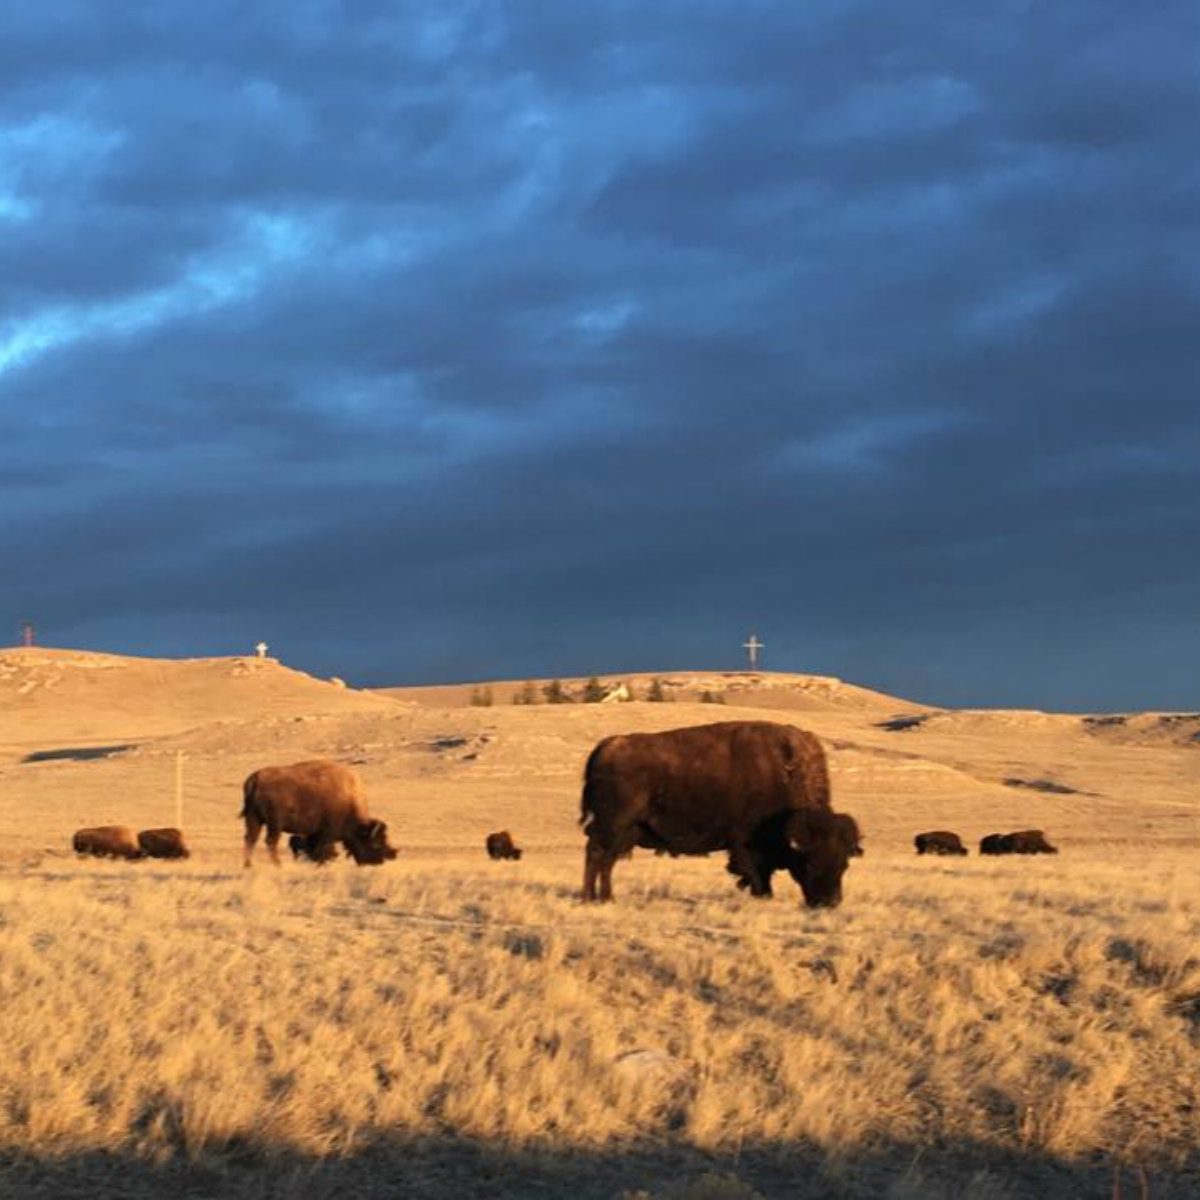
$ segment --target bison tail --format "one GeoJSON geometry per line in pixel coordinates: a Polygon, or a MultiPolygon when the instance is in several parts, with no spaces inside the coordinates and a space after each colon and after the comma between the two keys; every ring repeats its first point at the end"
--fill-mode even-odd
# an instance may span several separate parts
{"type": "Polygon", "coordinates": [[[595,812],[596,786],[595,780],[596,772],[595,764],[602,742],[591,753],[585,766],[584,779],[581,800],[581,810],[578,824],[583,827],[595,812]]]}
{"type": "Polygon", "coordinates": [[[251,805],[254,799],[255,793],[257,786],[257,772],[253,772],[246,779],[243,786],[243,807],[238,817],[245,819],[250,813],[251,805]]]}

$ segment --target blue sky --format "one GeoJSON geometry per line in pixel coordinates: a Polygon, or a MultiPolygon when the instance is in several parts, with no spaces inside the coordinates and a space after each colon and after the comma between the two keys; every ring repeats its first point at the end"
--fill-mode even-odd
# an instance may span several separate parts
{"type": "Polygon", "coordinates": [[[261,637],[290,665],[368,683],[736,666],[751,630],[767,642],[766,667],[829,673],[935,702],[1072,708],[1195,707],[1200,638],[1200,154],[1200,12],[1193,4],[903,5],[876,3],[503,3],[73,4],[52,2],[0,10],[0,521],[7,564],[0,601],[11,629],[31,617],[46,643],[165,655],[240,653],[261,637]]]}

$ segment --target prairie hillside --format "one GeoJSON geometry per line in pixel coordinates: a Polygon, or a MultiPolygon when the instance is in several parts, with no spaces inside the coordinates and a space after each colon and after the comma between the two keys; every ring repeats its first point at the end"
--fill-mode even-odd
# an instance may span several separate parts
{"type": "MultiPolygon", "coordinates": [[[[471,706],[472,685],[359,692],[260,659],[147,660],[37,649],[0,652],[0,989],[7,1051],[0,1059],[0,1194],[47,1195],[441,1195],[1001,1197],[1111,1195],[1117,1169],[1130,1196],[1143,1170],[1154,1197],[1195,1195],[1200,1175],[1200,719],[1194,714],[1076,714],[946,710],[821,676],[664,671],[668,702],[513,706],[510,685],[492,684],[492,707],[471,706]],[[851,864],[841,909],[810,913],[782,879],[769,902],[736,891],[720,860],[636,857],[616,867],[614,906],[580,906],[579,780],[584,757],[600,736],[744,716],[794,722],[821,735],[829,750],[836,806],[859,818],[867,854],[851,864]],[[319,755],[355,765],[402,855],[381,869],[301,865],[240,867],[240,781],[254,767],[319,755]],[[182,864],[81,862],[68,851],[71,831],[84,824],[171,825],[178,755],[191,859],[182,864]],[[972,847],[987,831],[1040,826],[1063,853],[1038,860],[917,860],[910,839],[921,828],[955,828],[972,847]],[[482,853],[485,833],[508,827],[527,853],[520,863],[491,864],[482,853]]],[[[642,696],[650,676],[625,678],[642,696]]]]}
{"type": "MultiPolygon", "coordinates": [[[[828,747],[836,805],[856,815],[873,851],[906,851],[917,828],[954,827],[970,841],[999,828],[1042,827],[1072,845],[1145,842],[1161,846],[1200,847],[1200,714],[1081,715],[999,710],[943,710],[825,677],[758,673],[662,673],[669,702],[517,706],[502,699],[515,685],[493,685],[494,706],[471,707],[471,685],[364,692],[319,680],[268,659],[149,660],[37,648],[0,652],[0,819],[6,832],[0,858],[13,861],[62,848],[79,824],[173,824],[175,755],[184,754],[184,821],[197,850],[216,861],[236,861],[241,780],[255,767],[325,754],[356,766],[376,809],[411,853],[474,847],[490,829],[511,825],[523,841],[542,849],[578,847],[578,781],[588,750],[604,735],[742,717],[791,721],[818,734],[828,747]],[[724,699],[724,705],[697,702],[705,690],[724,699]]],[[[650,677],[632,676],[634,693],[643,696],[650,677]]],[[[568,694],[580,695],[584,681],[566,680],[568,694]]]]}

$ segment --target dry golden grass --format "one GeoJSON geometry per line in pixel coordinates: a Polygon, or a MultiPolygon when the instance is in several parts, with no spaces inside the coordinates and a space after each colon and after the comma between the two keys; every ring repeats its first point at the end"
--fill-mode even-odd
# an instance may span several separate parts
{"type": "Polygon", "coordinates": [[[833,681],[800,676],[691,676],[692,690],[729,683],[731,703],[464,708],[460,690],[364,697],[266,663],[208,659],[184,664],[52,652],[0,657],[0,1196],[405,1196],[652,1196],[656,1200],[751,1200],[752,1196],[976,1200],[1109,1195],[1120,1163],[1128,1199],[1144,1166],[1153,1200],[1200,1195],[1200,761],[1187,717],[1091,727],[1077,717],[1031,713],[938,713],[906,731],[887,728],[888,717],[925,708],[833,681]],[[575,900],[583,857],[577,821],[581,764],[599,736],[741,716],[798,721],[830,746],[835,801],[865,828],[867,856],[852,863],[841,910],[810,914],[783,878],[773,902],[737,893],[720,860],[635,859],[616,868],[616,905],[585,909],[575,900]],[[382,869],[287,865],[240,870],[240,782],[252,768],[321,754],[355,764],[403,854],[382,869]],[[196,855],[184,864],[77,861],[66,848],[75,827],[114,822],[139,828],[173,823],[175,754],[185,754],[185,829],[196,855]],[[972,846],[984,832],[1042,826],[1063,852],[1058,858],[925,860],[911,854],[914,831],[956,828],[972,846]],[[482,837],[507,826],[527,852],[520,864],[486,862],[482,837]],[[1074,788],[1056,793],[1004,785],[1011,776],[1074,788]]]}
{"type": "MultiPolygon", "coordinates": [[[[5,1054],[0,1070],[0,1146],[7,1155],[51,1161],[103,1150],[148,1164],[252,1156],[317,1160],[375,1149],[390,1139],[461,1139],[516,1151],[611,1154],[620,1148],[688,1146],[731,1161],[747,1148],[815,1152],[833,1164],[870,1160],[892,1190],[913,1185],[912,1162],[954,1152],[1011,1165],[1009,1178],[985,1175],[989,1196],[1037,1183],[1039,1162],[1088,1164],[1098,1159],[1146,1163],[1164,1180],[1195,1166],[1200,1137],[1200,884],[1191,855],[1163,853],[1131,863],[1125,856],[1029,861],[868,859],[853,865],[842,910],[810,914],[789,895],[759,903],[735,891],[717,862],[640,859],[619,869],[620,903],[596,909],[577,904],[575,856],[505,866],[441,859],[368,870],[290,866],[249,872],[65,862],[0,877],[0,995],[4,1002],[5,1054]]],[[[854,1195],[854,1170],[844,1164],[840,1186],[854,1195]]]]}

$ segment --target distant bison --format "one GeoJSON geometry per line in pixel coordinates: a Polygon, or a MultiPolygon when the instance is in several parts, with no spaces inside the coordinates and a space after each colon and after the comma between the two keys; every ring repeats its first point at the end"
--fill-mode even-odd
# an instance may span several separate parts
{"type": "Polygon", "coordinates": [[[355,771],[331,760],[317,759],[279,767],[264,767],[252,773],[243,784],[244,803],[241,816],[245,823],[245,865],[249,867],[253,850],[262,829],[267,829],[266,844],[272,860],[278,865],[278,840],[284,831],[310,839],[304,851],[319,863],[335,856],[334,844],[340,840],[358,864],[377,864],[396,857],[397,851],[388,844],[384,822],[370,818],[355,771]]]}
{"type": "Polygon", "coordinates": [[[1049,844],[1041,830],[1026,830],[1005,834],[993,834],[985,836],[980,842],[980,851],[981,855],[1028,854],[1057,854],[1059,849],[1049,844]]]}
{"type": "Polygon", "coordinates": [[[296,834],[291,834],[288,841],[289,848],[295,860],[306,859],[320,863],[336,858],[339,854],[336,844],[329,844],[326,848],[324,858],[317,858],[319,835],[312,835],[304,836],[296,834]]]}
{"type": "Polygon", "coordinates": [[[486,839],[486,848],[489,858],[496,860],[519,860],[522,856],[522,850],[515,846],[509,831],[502,831],[489,834],[486,839]]]}
{"type": "Polygon", "coordinates": [[[137,859],[143,856],[136,833],[128,827],[113,825],[80,829],[73,835],[72,844],[76,853],[104,857],[128,859],[137,859]]]}
{"type": "Polygon", "coordinates": [[[841,902],[841,879],[851,856],[861,853],[858,828],[851,816],[831,812],[826,756],[816,737],[793,727],[760,721],[727,721],[651,734],[619,735],[604,739],[594,748],[586,764],[580,817],[587,837],[582,899],[612,899],[611,874],[615,861],[637,846],[672,855],[703,855],[723,849],[729,853],[728,870],[755,896],[770,896],[772,873],[784,868],[795,878],[809,906],[833,906],[841,902]]]}
{"type": "Polygon", "coordinates": [[[182,830],[172,827],[160,828],[140,831],[137,835],[138,844],[144,856],[152,858],[173,859],[189,858],[189,851],[184,842],[182,830]]]}
{"type": "Polygon", "coordinates": [[[917,855],[964,856],[968,853],[958,834],[948,831],[931,831],[915,835],[914,841],[917,855]]]}

